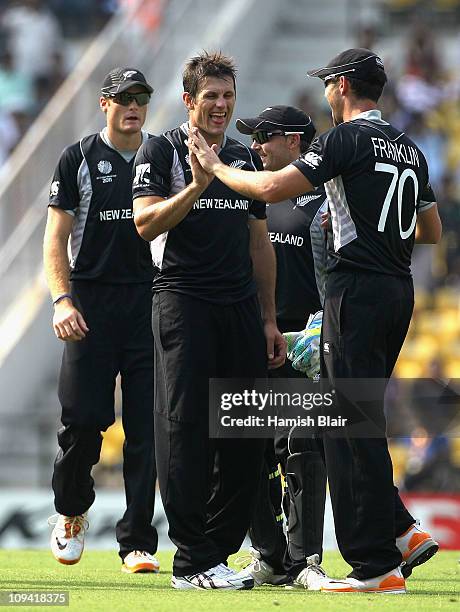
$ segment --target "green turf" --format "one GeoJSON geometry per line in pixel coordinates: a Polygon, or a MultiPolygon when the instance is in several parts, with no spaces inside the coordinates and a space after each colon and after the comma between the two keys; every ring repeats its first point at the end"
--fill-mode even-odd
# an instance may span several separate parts
{"type": "MultiPolygon", "coordinates": [[[[441,552],[429,562],[415,570],[407,584],[409,592],[408,596],[356,594],[328,595],[314,592],[285,590],[281,587],[261,587],[248,591],[227,592],[175,591],[169,585],[172,553],[159,553],[158,557],[163,567],[159,575],[146,574],[128,575],[121,573],[119,561],[115,552],[86,552],[78,566],[64,566],[57,563],[48,551],[30,551],[2,550],[0,554],[0,590],[68,590],[70,594],[70,609],[88,612],[104,611],[111,612],[119,611],[186,612],[246,612],[274,610],[278,608],[284,612],[319,610],[398,610],[460,610],[460,552],[441,552]]],[[[336,577],[343,577],[348,569],[337,553],[327,553],[323,564],[330,574],[336,577]]],[[[21,606],[20,609],[38,610],[44,607],[34,608],[21,606]]]]}

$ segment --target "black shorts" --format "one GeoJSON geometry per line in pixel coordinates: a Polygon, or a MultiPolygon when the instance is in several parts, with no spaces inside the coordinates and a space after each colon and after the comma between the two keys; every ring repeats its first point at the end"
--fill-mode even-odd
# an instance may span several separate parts
{"type": "Polygon", "coordinates": [[[74,281],[71,285],[73,303],[83,316],[90,330],[82,341],[65,343],[59,382],[58,396],[62,406],[62,424],[105,430],[114,422],[114,394],[116,377],[120,373],[122,377],[123,409],[128,403],[134,406],[140,402],[151,407],[153,403],[153,342],[150,319],[151,313],[151,283],[115,284],[105,284],[89,281],[74,281]]]}

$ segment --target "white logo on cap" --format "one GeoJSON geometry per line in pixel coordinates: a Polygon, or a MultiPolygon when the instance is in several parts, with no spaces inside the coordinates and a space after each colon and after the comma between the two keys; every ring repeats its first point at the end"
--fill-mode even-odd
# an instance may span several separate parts
{"type": "Polygon", "coordinates": [[[376,64],[382,68],[384,67],[383,61],[379,58],[381,57],[376,56],[375,58],[376,64]]]}
{"type": "Polygon", "coordinates": [[[109,174],[112,170],[112,166],[110,162],[106,160],[101,160],[100,162],[99,160],[97,167],[100,173],[105,174],[109,174]]]}
{"type": "Polygon", "coordinates": [[[123,76],[124,80],[126,80],[130,78],[132,76],[138,72],[134,70],[124,71],[123,76]]]}
{"type": "Polygon", "coordinates": [[[272,110],[272,107],[266,107],[268,108],[264,109],[265,110],[261,112],[264,112],[272,110]]]}

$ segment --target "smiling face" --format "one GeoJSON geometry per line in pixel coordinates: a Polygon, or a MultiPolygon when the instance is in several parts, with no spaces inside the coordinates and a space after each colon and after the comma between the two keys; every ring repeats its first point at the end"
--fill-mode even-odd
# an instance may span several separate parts
{"type": "MultiPolygon", "coordinates": [[[[121,137],[140,133],[140,131],[145,121],[148,105],[139,106],[134,99],[126,106],[117,103],[115,98],[108,98],[100,97],[100,107],[106,115],[107,125],[109,133],[115,134],[121,137]]],[[[129,93],[133,94],[146,92],[145,88],[136,85],[126,90],[129,93]]]]}
{"type": "Polygon", "coordinates": [[[223,136],[232,116],[235,103],[235,86],[232,78],[205,77],[202,81],[195,97],[193,99],[188,92],[184,92],[183,97],[184,102],[189,112],[189,122],[192,127],[198,127],[208,144],[221,144],[223,136]]]}
{"type": "Polygon", "coordinates": [[[300,153],[300,139],[298,135],[273,135],[267,143],[259,144],[254,139],[251,147],[260,155],[263,164],[264,170],[275,171],[280,170],[299,157],[300,153]]]}

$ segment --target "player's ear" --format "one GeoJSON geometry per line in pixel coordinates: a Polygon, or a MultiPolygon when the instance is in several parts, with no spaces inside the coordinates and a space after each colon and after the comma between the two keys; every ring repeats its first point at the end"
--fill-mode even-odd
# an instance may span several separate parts
{"type": "Polygon", "coordinates": [[[108,99],[102,96],[100,98],[100,106],[101,110],[105,113],[107,113],[109,103],[108,99]]]}
{"type": "Polygon", "coordinates": [[[288,143],[290,149],[300,148],[300,134],[291,134],[290,136],[289,134],[289,139],[288,143]]]}
{"type": "Polygon", "coordinates": [[[340,76],[338,86],[339,84],[339,90],[342,95],[347,94],[350,90],[350,84],[347,78],[343,76],[340,76]]]}
{"type": "Polygon", "coordinates": [[[194,100],[190,93],[188,92],[183,92],[182,97],[184,103],[188,111],[193,110],[194,106],[194,100]]]}

